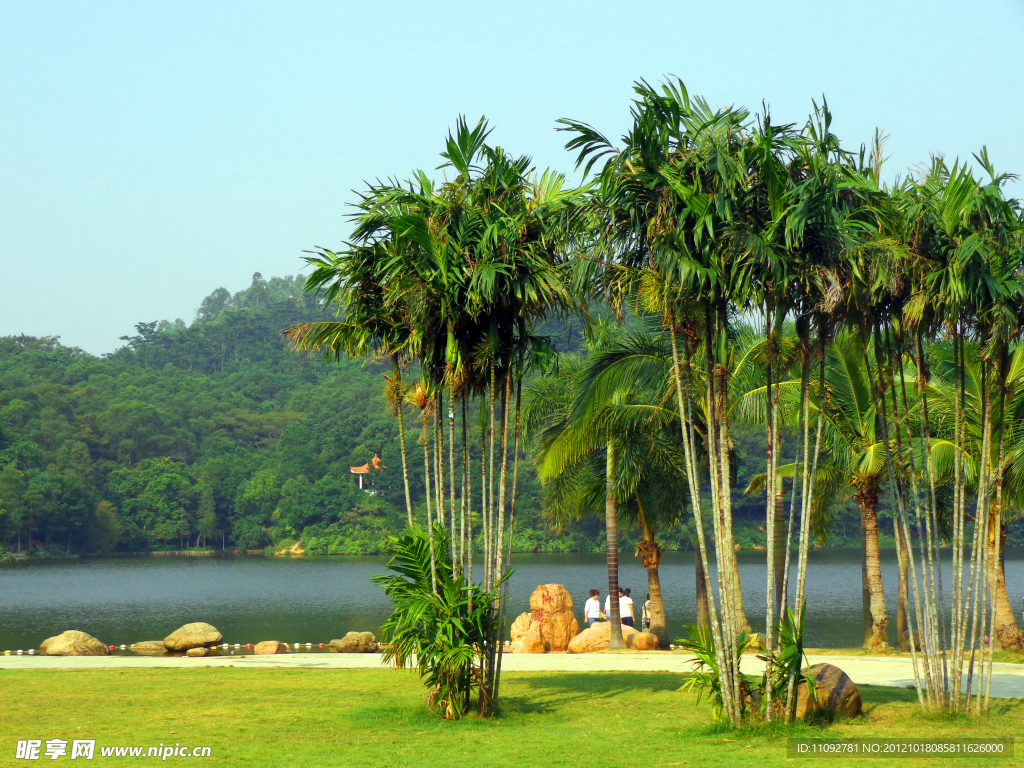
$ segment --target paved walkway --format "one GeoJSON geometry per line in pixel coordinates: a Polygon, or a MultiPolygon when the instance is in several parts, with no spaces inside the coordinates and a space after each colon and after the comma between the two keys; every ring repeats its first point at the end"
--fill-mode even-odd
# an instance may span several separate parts
{"type": "MultiPolygon", "coordinates": [[[[295,653],[269,656],[231,655],[199,658],[130,656],[82,657],[0,656],[0,669],[60,669],[225,666],[261,668],[353,669],[381,667],[381,655],[374,654],[295,653]]],[[[683,674],[690,671],[693,657],[685,652],[652,652],[573,654],[506,654],[503,658],[503,669],[508,672],[554,671],[560,672],[659,671],[683,674]]],[[[895,687],[914,686],[912,663],[907,658],[856,656],[810,655],[811,664],[826,662],[842,668],[855,683],[895,687]]],[[[992,696],[1004,698],[1024,698],[1024,665],[997,663],[993,665],[992,696]]],[[[763,663],[751,656],[744,656],[743,670],[750,675],[763,672],[763,663]]]]}

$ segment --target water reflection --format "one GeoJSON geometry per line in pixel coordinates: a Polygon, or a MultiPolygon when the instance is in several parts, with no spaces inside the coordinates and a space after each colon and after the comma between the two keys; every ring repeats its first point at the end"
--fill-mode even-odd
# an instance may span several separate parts
{"type": "MultiPolygon", "coordinates": [[[[389,604],[381,590],[370,583],[369,576],[384,571],[382,557],[291,558],[204,557],[200,558],[141,558],[0,564],[0,650],[37,648],[42,640],[67,629],[81,629],[112,645],[162,638],[182,624],[202,620],[216,625],[231,644],[274,639],[286,642],[326,642],[351,630],[376,630],[389,613],[389,604]]],[[[858,551],[812,551],[809,556],[807,595],[807,645],[815,647],[855,647],[862,643],[861,566],[858,551]]],[[[538,583],[562,583],[570,590],[579,609],[592,586],[606,593],[607,573],[603,555],[517,555],[511,587],[510,617],[528,609],[529,595],[538,583]]],[[[667,553],[660,572],[671,632],[678,636],[683,624],[695,620],[693,553],[667,553]]],[[[739,561],[747,614],[755,629],[763,627],[766,579],[763,552],[740,552],[739,561]]],[[[1012,606],[1019,611],[1024,593],[1024,550],[1011,550],[1006,555],[1007,582],[1012,606]]],[[[620,584],[632,589],[634,600],[641,603],[647,591],[646,571],[627,554],[620,569],[620,584]]],[[[882,567],[891,627],[895,626],[896,553],[886,552],[882,567]]],[[[944,584],[951,584],[947,563],[944,584]]]]}

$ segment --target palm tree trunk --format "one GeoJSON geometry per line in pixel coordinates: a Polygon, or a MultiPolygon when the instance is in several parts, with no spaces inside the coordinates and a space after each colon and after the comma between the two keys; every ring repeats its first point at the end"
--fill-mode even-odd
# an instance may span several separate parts
{"type": "Polygon", "coordinates": [[[444,406],[443,391],[438,388],[434,423],[435,427],[435,476],[436,506],[436,516],[441,525],[447,527],[445,509],[445,487],[444,446],[443,411],[444,406]]]}
{"type": "Polygon", "coordinates": [[[431,510],[430,459],[430,452],[428,436],[428,424],[427,411],[422,411],[423,423],[424,466],[425,472],[424,479],[425,483],[427,530],[431,569],[432,586],[433,592],[437,594],[436,565],[436,557],[434,545],[434,531],[431,510]]]}
{"type": "Polygon", "coordinates": [[[864,571],[866,575],[870,624],[866,631],[865,648],[876,650],[888,641],[888,625],[883,584],[881,575],[877,512],[879,493],[877,478],[872,478],[871,482],[859,484],[855,498],[860,508],[864,550],[864,571]]]}
{"type": "Polygon", "coordinates": [[[456,476],[454,456],[455,444],[455,391],[453,382],[449,387],[448,418],[449,431],[448,448],[448,462],[450,509],[450,532],[452,563],[452,573],[454,579],[459,561],[458,554],[460,540],[458,535],[456,511],[456,476]]]}
{"type": "Polygon", "coordinates": [[[695,589],[697,620],[697,625],[706,627],[710,625],[707,581],[702,563],[702,554],[700,542],[697,539],[694,543],[695,549],[695,559],[696,581],[695,589]]]}
{"type": "MultiPolygon", "coordinates": [[[[785,529],[786,520],[785,515],[784,490],[775,495],[774,510],[774,524],[776,533],[774,539],[773,553],[774,595],[774,615],[776,621],[782,621],[784,617],[782,615],[783,596],[786,540],[782,533],[785,529]]],[[[766,632],[771,633],[774,627],[767,627],[766,632]]]]}
{"type": "MultiPolygon", "coordinates": [[[[707,555],[706,539],[701,501],[701,492],[697,462],[697,450],[696,431],[693,414],[693,399],[690,395],[687,386],[692,375],[692,359],[689,347],[685,346],[686,379],[684,379],[678,344],[678,338],[675,315],[673,311],[670,315],[670,335],[673,358],[673,375],[683,443],[691,508],[695,525],[697,566],[705,585],[703,592],[708,625],[714,638],[716,663],[727,681],[728,677],[722,628],[713,595],[707,593],[706,585],[711,573],[707,555]]],[[[731,722],[738,725],[741,717],[740,713],[734,710],[732,697],[725,697],[723,702],[726,715],[731,722]]]]}
{"type": "MultiPolygon", "coordinates": [[[[768,561],[766,592],[766,616],[763,648],[766,652],[766,679],[771,679],[774,674],[773,665],[774,631],[779,609],[778,593],[781,588],[780,573],[778,523],[779,518],[778,509],[779,503],[776,448],[777,414],[773,388],[774,338],[772,331],[773,311],[766,305],[766,341],[768,357],[766,375],[766,436],[767,440],[766,465],[767,478],[766,489],[766,549],[768,561]]],[[[765,694],[764,706],[767,721],[771,723],[774,707],[772,686],[768,685],[765,694]]]]}
{"type": "Polygon", "coordinates": [[[461,399],[462,421],[462,490],[461,499],[460,554],[463,570],[467,575],[467,583],[472,584],[472,522],[471,493],[472,481],[469,446],[469,431],[467,421],[467,413],[466,392],[461,399]],[[467,530],[467,516],[469,525],[467,530]]]}
{"type": "MultiPolygon", "coordinates": [[[[990,538],[989,556],[990,560],[990,571],[995,573],[995,634],[1003,650],[1024,650],[1024,637],[1017,623],[1008,595],[1006,585],[1005,569],[1002,554],[1002,546],[998,546],[995,539],[999,538],[999,545],[1005,540],[1005,534],[990,538]]],[[[999,524],[994,519],[992,525],[999,524]]]]}
{"type": "Polygon", "coordinates": [[[412,527],[414,523],[413,510],[411,500],[410,483],[403,409],[401,370],[398,364],[397,357],[392,357],[393,368],[396,385],[396,402],[395,409],[397,414],[400,438],[400,449],[402,464],[405,499],[409,526],[412,527]]]}
{"type": "Polygon", "coordinates": [[[636,496],[642,533],[642,538],[637,547],[637,553],[642,559],[642,565],[646,569],[648,578],[648,589],[650,596],[650,626],[649,631],[658,637],[660,647],[668,647],[667,629],[663,597],[660,584],[659,568],[662,550],[655,538],[655,531],[647,519],[639,493],[636,496]]]}
{"type": "Polygon", "coordinates": [[[897,647],[902,651],[908,651],[910,647],[909,628],[907,610],[907,605],[910,551],[908,546],[903,528],[898,521],[894,521],[896,536],[898,561],[897,632],[897,647]]]}
{"type": "Polygon", "coordinates": [[[609,440],[607,446],[606,477],[606,550],[609,591],[608,595],[609,605],[610,635],[609,650],[623,649],[625,645],[622,634],[618,595],[618,557],[617,534],[617,504],[615,492],[615,459],[614,442],[609,440]]]}

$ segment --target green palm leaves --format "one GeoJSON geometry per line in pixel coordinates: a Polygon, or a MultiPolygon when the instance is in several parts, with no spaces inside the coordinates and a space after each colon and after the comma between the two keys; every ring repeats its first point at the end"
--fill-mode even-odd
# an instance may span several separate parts
{"type": "Polygon", "coordinates": [[[473,666],[480,649],[493,635],[496,616],[489,608],[497,596],[496,592],[484,592],[478,586],[467,583],[459,567],[448,559],[447,531],[437,523],[431,539],[421,527],[410,527],[400,536],[391,538],[385,552],[391,556],[386,566],[397,575],[372,577],[373,582],[384,589],[396,609],[381,629],[386,646],[383,659],[400,667],[415,666],[429,688],[428,703],[445,719],[459,719],[469,710],[472,693],[486,695],[480,672],[473,666]],[[438,553],[436,562],[431,550],[436,547],[438,553]]]}
{"type": "MultiPolygon", "coordinates": [[[[393,367],[385,389],[401,428],[409,526],[415,522],[404,436],[404,402],[411,401],[421,415],[426,498],[426,542],[432,595],[446,605],[452,601],[448,584],[473,584],[474,524],[481,524],[484,564],[480,610],[490,611],[485,635],[475,635],[456,655],[443,657],[445,664],[462,663],[464,675],[480,675],[478,705],[485,714],[496,705],[500,675],[500,639],[504,604],[500,589],[508,574],[515,514],[515,482],[519,448],[519,388],[524,372],[548,358],[547,340],[533,334],[533,327],[551,314],[575,310],[578,302],[567,286],[566,236],[585,190],[566,188],[562,176],[548,172],[534,174],[529,157],[515,156],[487,142],[491,130],[483,118],[473,128],[461,118],[442,151],[446,181],[437,185],[421,171],[406,183],[389,182],[370,186],[357,203],[350,243],[340,252],[321,249],[306,259],[314,269],[307,282],[340,317],[287,330],[295,346],[334,358],[343,355],[390,358],[393,367]],[[482,412],[479,495],[475,495],[467,411],[471,399],[479,399],[482,412]],[[412,366],[419,374],[414,393],[407,394],[401,373],[412,366]],[[456,431],[457,413],[462,412],[461,436],[456,431]]],[[[466,709],[447,696],[446,714],[458,718],[466,709]]]]}

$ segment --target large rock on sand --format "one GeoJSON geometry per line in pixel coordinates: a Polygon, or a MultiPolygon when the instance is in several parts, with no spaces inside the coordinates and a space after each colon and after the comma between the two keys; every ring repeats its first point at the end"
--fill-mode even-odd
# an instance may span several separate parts
{"type": "Polygon", "coordinates": [[[134,652],[156,654],[163,654],[166,650],[163,641],[157,640],[150,641],[141,641],[133,644],[129,649],[134,652]]]}
{"type": "MultiPolygon", "coordinates": [[[[595,623],[592,627],[581,632],[571,639],[567,649],[568,653],[587,653],[604,651],[608,650],[611,633],[611,621],[603,621],[595,623]]],[[[625,625],[621,625],[622,633],[627,646],[630,646],[632,636],[639,634],[635,628],[625,625]]]]}
{"type": "Polygon", "coordinates": [[[566,588],[559,584],[538,585],[531,596],[530,603],[531,613],[519,615],[513,626],[513,653],[526,653],[561,652],[567,650],[569,642],[579,631],[578,623],[573,613],[573,605],[571,596],[566,588]]]}
{"type": "Polygon", "coordinates": [[[343,638],[331,640],[329,644],[330,650],[334,652],[347,653],[371,653],[377,651],[377,643],[374,634],[370,632],[355,632],[353,631],[346,634],[343,638]]]}
{"type": "Polygon", "coordinates": [[[277,641],[263,641],[256,644],[254,648],[254,654],[259,655],[286,654],[291,652],[287,644],[277,641]]]}
{"type": "Polygon", "coordinates": [[[532,612],[526,612],[519,615],[512,624],[510,630],[511,642],[514,646],[521,637],[529,630],[532,623],[532,612]]]}
{"type": "Polygon", "coordinates": [[[512,653],[535,653],[542,654],[546,652],[546,645],[541,632],[541,624],[532,623],[526,632],[513,644],[512,653]]]}
{"type": "Polygon", "coordinates": [[[637,650],[653,650],[659,648],[659,640],[656,634],[648,632],[639,632],[635,634],[630,634],[627,640],[627,645],[637,650]]]}
{"type": "Polygon", "coordinates": [[[109,647],[87,633],[75,630],[68,630],[59,635],[45,639],[40,646],[40,654],[46,656],[91,656],[110,655],[109,647]]]}
{"type": "Polygon", "coordinates": [[[803,681],[798,687],[796,717],[801,718],[824,715],[829,717],[852,718],[862,714],[862,702],[858,689],[846,673],[839,668],[829,664],[820,663],[802,671],[815,678],[816,701],[809,701],[807,684],[803,681]]]}
{"type": "Polygon", "coordinates": [[[181,652],[194,648],[215,646],[222,642],[223,637],[217,629],[208,623],[197,622],[184,625],[163,640],[164,648],[170,651],[181,652]]]}

